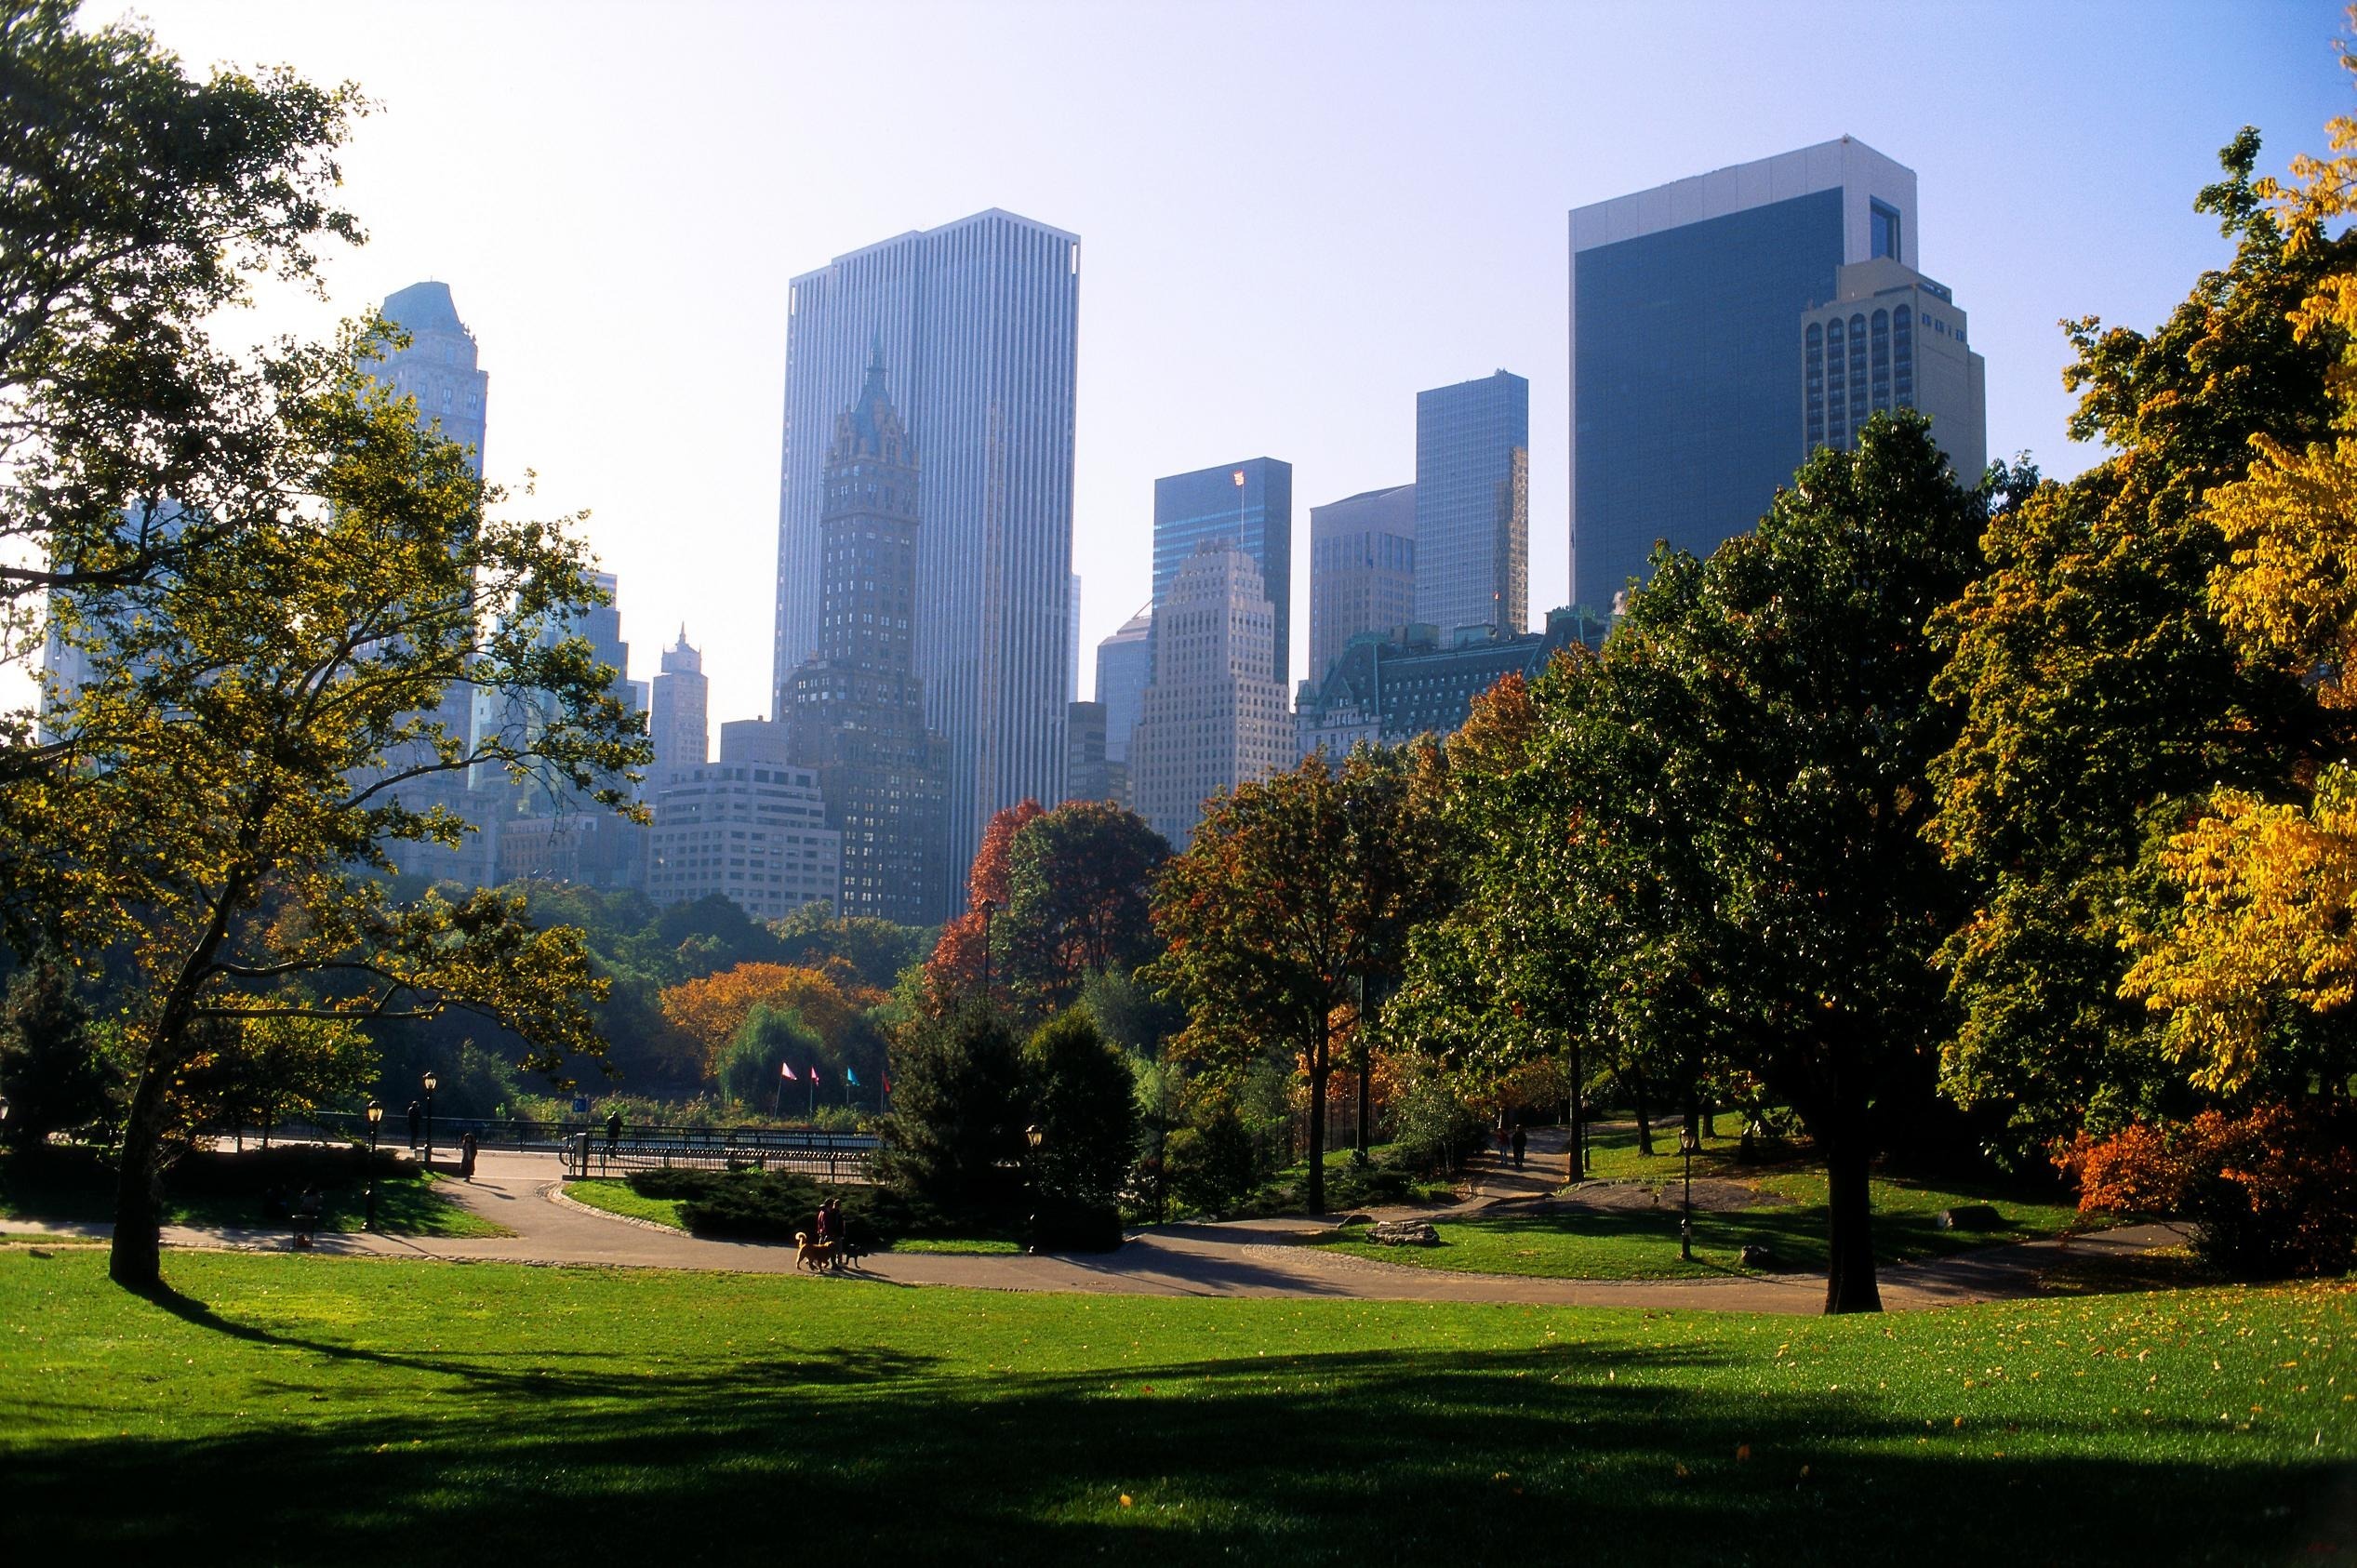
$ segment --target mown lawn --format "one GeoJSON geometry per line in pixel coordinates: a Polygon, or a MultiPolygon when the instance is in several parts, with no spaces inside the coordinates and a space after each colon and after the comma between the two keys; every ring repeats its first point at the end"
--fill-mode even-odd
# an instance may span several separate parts
{"type": "MultiPolygon", "coordinates": [[[[96,1159],[60,1158],[29,1163],[14,1156],[0,1159],[0,1218],[86,1223],[112,1222],[114,1210],[113,1174],[96,1159]]],[[[461,1239],[512,1235],[509,1229],[446,1199],[434,1189],[451,1177],[419,1173],[379,1182],[379,1229],[393,1234],[461,1239]]],[[[165,1208],[166,1223],[232,1229],[288,1229],[284,1217],[274,1218],[260,1196],[221,1192],[175,1193],[167,1187],[165,1208]]],[[[323,1232],[361,1232],[366,1224],[366,1189],[364,1181],[322,1181],[319,1229],[323,1232]]]]}
{"type": "Polygon", "coordinates": [[[112,1290],[97,1251],[0,1248],[0,1455],[11,1548],[128,1561],[344,1563],[372,1542],[462,1561],[700,1561],[883,1553],[882,1561],[1416,1562],[1501,1558],[1554,1562],[2349,1562],[2357,1560],[2357,1298],[2347,1285],[2083,1297],[1845,1320],[1261,1299],[1160,1299],[897,1289],[851,1282],[223,1255],[169,1256],[177,1296],[156,1305],[112,1290]]]}

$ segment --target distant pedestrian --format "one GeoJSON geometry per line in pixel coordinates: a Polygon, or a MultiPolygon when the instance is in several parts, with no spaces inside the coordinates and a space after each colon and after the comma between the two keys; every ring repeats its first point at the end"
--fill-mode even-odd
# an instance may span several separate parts
{"type": "Polygon", "coordinates": [[[462,1179],[471,1182],[475,1168],[477,1154],[477,1141],[475,1134],[470,1130],[463,1135],[460,1143],[460,1160],[459,1174],[462,1179]]]}
{"type": "Polygon", "coordinates": [[[412,1100],[406,1113],[409,1147],[413,1151],[419,1148],[422,1140],[422,1113],[419,1102],[412,1100]]]}
{"type": "Polygon", "coordinates": [[[621,1110],[618,1108],[610,1112],[606,1124],[606,1153],[610,1156],[617,1151],[623,1123],[621,1110]]]}
{"type": "Polygon", "coordinates": [[[1526,1147],[1526,1136],[1523,1127],[1517,1124],[1511,1134],[1511,1149],[1513,1167],[1517,1170],[1524,1168],[1526,1147]]]}

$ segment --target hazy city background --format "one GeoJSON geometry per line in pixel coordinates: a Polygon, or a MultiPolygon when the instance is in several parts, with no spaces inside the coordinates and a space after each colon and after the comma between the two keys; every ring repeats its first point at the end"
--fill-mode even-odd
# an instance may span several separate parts
{"type": "Polygon", "coordinates": [[[1153,479],[1264,452],[1294,465],[1293,672],[1308,672],[1308,508],[1414,478],[1416,392],[1508,368],[1530,379],[1530,619],[1566,601],[1566,211],[1575,206],[1850,133],[1918,173],[1924,269],[1954,288],[1988,365],[1989,451],[2032,450],[2049,473],[2075,472],[2091,456],[2064,445],[2058,317],[2088,312],[2147,326],[2224,247],[2186,194],[2215,176],[2215,149],[2255,119],[2274,168],[2343,103],[2326,46],[2340,22],[2337,5],[1815,7],[1805,13],[1652,6],[329,6],[198,0],[140,8],[190,61],[285,62],[315,79],[354,78],[380,102],[343,166],[372,243],[329,266],[330,302],[266,301],[264,328],[313,330],[423,277],[447,281],[491,378],[486,468],[499,480],[537,469],[541,509],[593,508],[592,539],[619,583],[633,677],[647,680],[683,619],[703,651],[714,723],[769,712],[787,279],[872,242],[999,206],[1082,237],[1073,568],[1082,576],[1083,697],[1095,647],[1149,596],[1153,479]]]}

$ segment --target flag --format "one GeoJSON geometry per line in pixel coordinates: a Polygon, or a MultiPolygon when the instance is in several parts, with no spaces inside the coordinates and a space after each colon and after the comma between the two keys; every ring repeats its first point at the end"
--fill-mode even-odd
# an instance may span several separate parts
{"type": "Polygon", "coordinates": [[[859,1087],[855,1070],[846,1068],[845,1077],[847,1083],[854,1087],[859,1087]]]}
{"type": "Polygon", "coordinates": [[[820,1081],[821,1074],[815,1064],[807,1069],[808,1077],[813,1083],[820,1081]]]}
{"type": "Polygon", "coordinates": [[[888,1096],[891,1092],[891,1087],[888,1071],[882,1076],[882,1088],[884,1093],[888,1096]]]}
{"type": "Polygon", "coordinates": [[[1243,487],[1246,482],[1244,471],[1240,470],[1232,472],[1232,483],[1237,487],[1243,487]]]}
{"type": "Polygon", "coordinates": [[[781,1062],[780,1067],[781,1078],[790,1081],[795,1080],[796,1076],[792,1070],[789,1064],[781,1062]]]}

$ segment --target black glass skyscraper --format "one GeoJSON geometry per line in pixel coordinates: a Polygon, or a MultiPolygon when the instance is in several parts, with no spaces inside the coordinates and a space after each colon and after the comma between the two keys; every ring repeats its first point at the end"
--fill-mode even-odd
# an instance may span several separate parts
{"type": "Polygon", "coordinates": [[[1416,620],[1438,626],[1445,636],[1465,627],[1489,626],[1500,636],[1520,633],[1527,602],[1527,510],[1528,381],[1501,368],[1491,376],[1418,393],[1415,495],[1416,620]]]}

